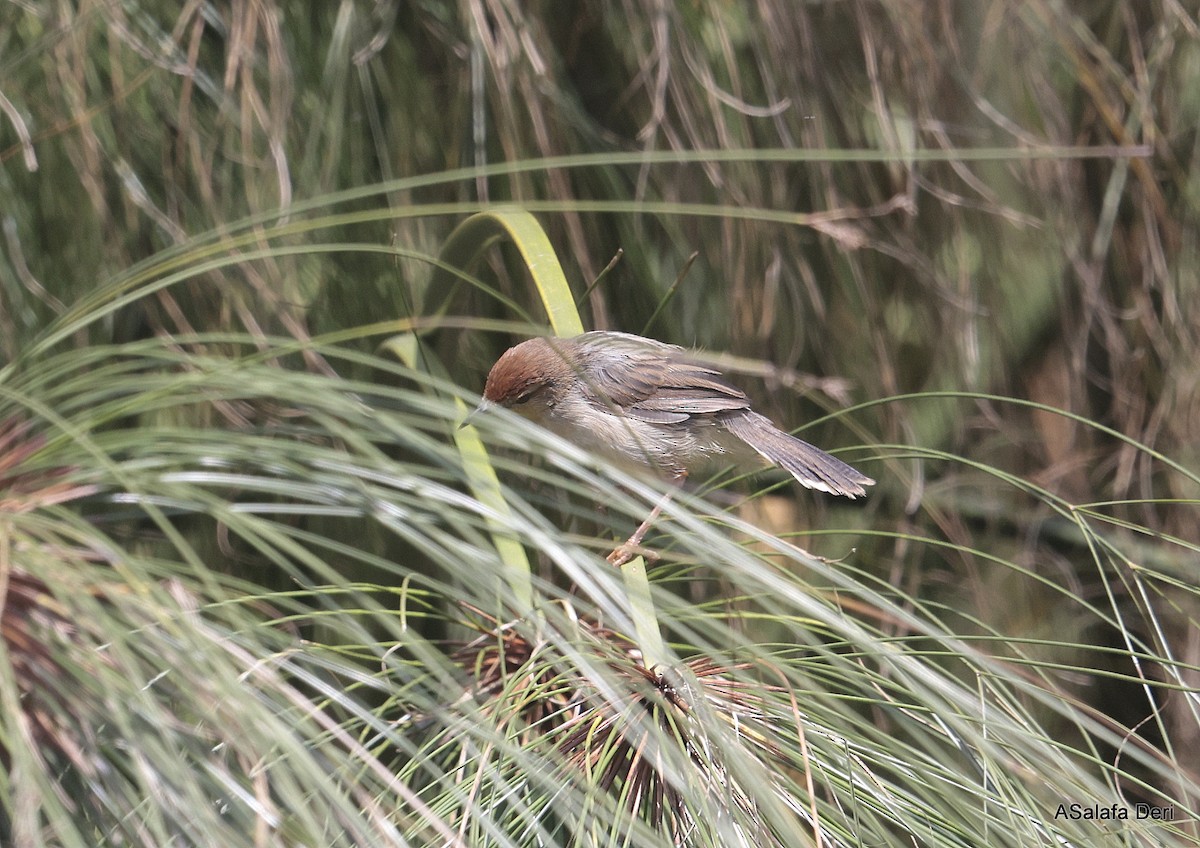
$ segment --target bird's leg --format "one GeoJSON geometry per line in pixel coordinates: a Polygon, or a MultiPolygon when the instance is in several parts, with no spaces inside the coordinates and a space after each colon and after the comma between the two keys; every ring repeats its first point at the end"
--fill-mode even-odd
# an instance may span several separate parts
{"type": "MultiPolygon", "coordinates": [[[[627,540],[608,555],[607,561],[618,568],[633,559],[646,533],[671,499],[674,493],[673,489],[666,492],[654,507],[647,517],[627,540]]],[[[682,471],[673,476],[673,482],[676,488],[681,487],[687,476],[687,471],[682,471]]]]}

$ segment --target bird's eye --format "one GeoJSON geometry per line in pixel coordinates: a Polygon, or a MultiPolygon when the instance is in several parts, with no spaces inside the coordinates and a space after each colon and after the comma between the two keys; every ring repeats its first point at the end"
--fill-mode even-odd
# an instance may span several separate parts
{"type": "Polygon", "coordinates": [[[526,403],[532,398],[533,392],[532,390],[528,390],[517,395],[513,401],[513,405],[518,405],[526,403]]]}

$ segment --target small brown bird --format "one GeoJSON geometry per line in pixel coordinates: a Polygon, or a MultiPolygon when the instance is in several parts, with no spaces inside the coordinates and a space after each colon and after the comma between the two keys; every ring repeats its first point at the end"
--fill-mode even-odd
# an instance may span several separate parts
{"type": "Polygon", "coordinates": [[[736,461],[753,452],[788,471],[805,487],[851,498],[865,495],[865,487],[875,482],[835,457],[776,428],[769,419],[753,410],[746,395],[710,366],[691,360],[683,348],[630,334],[597,330],[569,339],[532,338],[506,351],[488,374],[484,394],[485,402],[507,407],[575,443],[620,462],[654,468],[678,478],[725,456],[736,461]]]}
{"type": "MultiPolygon", "coordinates": [[[[481,410],[492,404],[507,407],[570,441],[623,464],[656,469],[677,480],[724,457],[738,463],[756,455],[787,470],[805,487],[850,498],[860,497],[874,481],[833,456],[778,429],[769,419],[753,410],[746,395],[714,369],[689,357],[685,349],[627,333],[596,331],[569,338],[534,338],[512,347],[501,356],[488,374],[481,410]]],[[[646,528],[664,504],[660,505],[623,549],[639,544],[646,528]]]]}

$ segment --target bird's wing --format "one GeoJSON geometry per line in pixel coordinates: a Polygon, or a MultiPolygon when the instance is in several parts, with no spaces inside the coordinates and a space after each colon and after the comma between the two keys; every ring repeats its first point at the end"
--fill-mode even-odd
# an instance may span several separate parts
{"type": "Polygon", "coordinates": [[[589,333],[580,337],[580,355],[591,379],[586,389],[592,400],[601,405],[614,407],[622,414],[651,423],[670,424],[685,421],[691,417],[748,409],[749,403],[745,394],[729,383],[714,369],[688,359],[684,350],[680,347],[621,333],[589,333]]]}

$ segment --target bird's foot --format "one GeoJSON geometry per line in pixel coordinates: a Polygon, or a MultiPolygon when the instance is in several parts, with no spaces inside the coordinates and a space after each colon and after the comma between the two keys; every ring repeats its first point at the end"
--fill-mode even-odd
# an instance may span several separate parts
{"type": "MultiPolygon", "coordinates": [[[[607,562],[619,568],[638,555],[644,556],[649,560],[653,561],[658,559],[657,555],[640,549],[641,543],[647,532],[652,525],[672,498],[672,491],[668,489],[647,517],[625,543],[616,548],[607,558],[607,562]]],[[[687,474],[681,471],[675,475],[675,482],[677,486],[682,484],[687,474]]]]}
{"type": "Polygon", "coordinates": [[[632,538],[612,551],[606,558],[607,562],[618,568],[623,566],[636,557],[641,556],[649,562],[657,561],[659,557],[653,552],[641,547],[640,539],[636,540],[632,538]]]}

